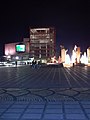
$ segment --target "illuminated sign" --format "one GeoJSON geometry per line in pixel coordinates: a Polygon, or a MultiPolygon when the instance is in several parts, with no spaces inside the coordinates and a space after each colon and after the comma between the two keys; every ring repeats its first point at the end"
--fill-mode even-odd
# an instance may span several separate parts
{"type": "Polygon", "coordinates": [[[26,46],[23,44],[19,44],[17,45],[16,46],[16,52],[25,52],[25,50],[26,46]]]}

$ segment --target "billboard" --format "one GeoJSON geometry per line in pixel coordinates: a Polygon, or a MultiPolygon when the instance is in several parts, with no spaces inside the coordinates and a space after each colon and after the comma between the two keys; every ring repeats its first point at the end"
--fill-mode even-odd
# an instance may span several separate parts
{"type": "Polygon", "coordinates": [[[17,44],[16,47],[16,52],[21,52],[19,53],[24,52],[25,52],[26,48],[25,44],[17,44]]]}

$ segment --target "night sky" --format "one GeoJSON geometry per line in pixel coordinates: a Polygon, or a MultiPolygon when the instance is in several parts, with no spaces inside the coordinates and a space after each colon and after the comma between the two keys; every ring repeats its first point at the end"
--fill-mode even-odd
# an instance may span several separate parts
{"type": "Polygon", "coordinates": [[[19,1],[13,0],[11,1],[7,0],[7,2],[0,2],[0,56],[4,54],[4,45],[5,43],[16,42],[22,41],[24,37],[29,37],[29,27],[33,28],[34,27],[55,27],[56,31],[56,43],[57,49],[56,47],[57,52],[58,52],[60,48],[58,47],[61,45],[63,45],[70,50],[74,47],[75,44],[81,47],[82,52],[83,51],[87,50],[85,49],[90,46],[90,0],[61,0],[63,1],[59,0],[28,0],[30,1],[25,0],[19,1]]]}

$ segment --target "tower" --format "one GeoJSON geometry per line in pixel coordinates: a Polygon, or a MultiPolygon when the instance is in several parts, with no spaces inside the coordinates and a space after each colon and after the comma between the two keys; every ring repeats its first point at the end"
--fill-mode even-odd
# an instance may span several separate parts
{"type": "Polygon", "coordinates": [[[77,63],[80,63],[80,47],[77,47],[76,51],[76,55],[77,63]]]}
{"type": "Polygon", "coordinates": [[[65,61],[66,52],[64,46],[60,45],[61,51],[61,60],[63,64],[65,61]]]}

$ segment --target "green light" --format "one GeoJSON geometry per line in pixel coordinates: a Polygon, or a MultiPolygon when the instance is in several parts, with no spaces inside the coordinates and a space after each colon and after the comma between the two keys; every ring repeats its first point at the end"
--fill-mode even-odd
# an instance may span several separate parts
{"type": "Polygon", "coordinates": [[[25,45],[16,45],[16,51],[19,52],[24,52],[25,50],[25,45]]]}

